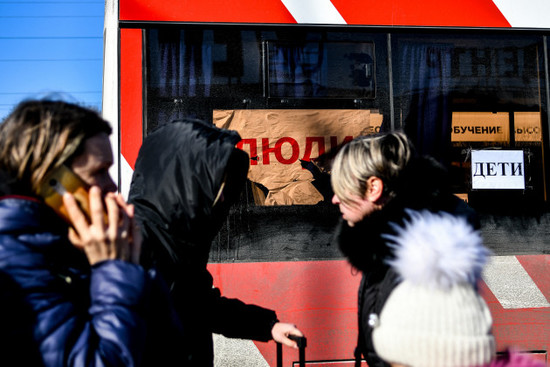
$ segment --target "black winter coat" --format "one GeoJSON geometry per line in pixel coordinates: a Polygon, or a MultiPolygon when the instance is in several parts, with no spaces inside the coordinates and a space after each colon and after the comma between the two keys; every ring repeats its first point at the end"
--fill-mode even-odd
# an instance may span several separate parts
{"type": "Polygon", "coordinates": [[[219,129],[214,126],[195,120],[184,120],[162,125],[146,137],[142,146],[137,160],[128,201],[135,205],[136,215],[142,226],[144,238],[143,265],[148,266],[155,265],[170,285],[172,297],[188,338],[181,351],[187,354],[190,365],[203,367],[213,365],[212,332],[231,337],[267,341],[271,339],[271,328],[277,320],[275,312],[253,305],[247,305],[239,300],[222,297],[219,290],[213,287],[213,278],[206,268],[212,240],[217,234],[228,213],[229,207],[238,197],[246,179],[249,161],[248,155],[235,147],[240,138],[237,132],[219,129]],[[223,183],[223,194],[219,195],[223,183]]]}
{"type": "Polygon", "coordinates": [[[389,295],[399,282],[398,276],[386,263],[392,256],[392,252],[384,236],[388,234],[396,234],[390,223],[401,225],[409,218],[406,210],[428,210],[432,212],[442,211],[465,217],[474,228],[479,229],[480,225],[476,213],[461,200],[451,193],[448,185],[446,172],[438,163],[428,158],[419,158],[413,160],[403,172],[397,181],[388,183],[397,194],[380,209],[352,227],[349,227],[345,221],[341,221],[336,230],[335,241],[353,266],[363,273],[358,295],[358,312],[359,332],[358,343],[355,353],[356,359],[363,356],[370,367],[390,366],[376,355],[372,342],[372,328],[369,324],[370,314],[379,315],[389,295]]]}

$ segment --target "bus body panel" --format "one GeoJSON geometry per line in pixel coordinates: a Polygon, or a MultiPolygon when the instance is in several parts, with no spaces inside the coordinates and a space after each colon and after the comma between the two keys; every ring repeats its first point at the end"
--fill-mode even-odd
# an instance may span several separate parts
{"type": "Polygon", "coordinates": [[[260,23],[277,23],[373,25],[378,26],[441,26],[464,27],[509,27],[510,23],[492,0],[467,0],[459,2],[451,0],[427,0],[412,2],[405,0],[384,1],[366,0],[340,0],[336,1],[322,0],[267,0],[260,2],[252,0],[245,0],[230,2],[219,0],[202,2],[190,0],[174,2],[168,7],[164,1],[132,0],[120,0],[120,20],[125,21],[174,22],[260,23]]]}
{"type": "MultiPolygon", "coordinates": [[[[127,195],[136,158],[143,138],[147,132],[147,32],[156,27],[175,28],[234,25],[240,27],[273,26],[291,30],[304,26],[321,29],[335,27],[339,30],[378,29],[390,33],[434,28],[459,34],[476,31],[528,31],[546,38],[545,30],[550,29],[550,5],[541,0],[515,1],[506,0],[422,1],[321,0],[207,1],[107,0],[106,4],[105,31],[104,117],[115,125],[116,166],[114,171],[122,193],[127,195]]],[[[209,267],[222,294],[276,309],[281,320],[294,322],[309,336],[307,356],[311,366],[350,366],[356,339],[357,289],[360,277],[330,244],[330,232],[324,232],[310,237],[316,221],[324,221],[324,229],[332,227],[336,218],[328,209],[297,209],[290,206],[278,209],[275,215],[266,207],[249,208],[238,216],[245,216],[249,230],[224,229],[220,237],[240,239],[226,243],[218,238],[213,245],[212,260],[209,267]]],[[[483,230],[489,244],[499,248],[499,255],[515,255],[522,244],[532,256],[505,256],[529,275],[529,284],[523,280],[517,281],[527,289],[534,282],[537,303],[516,304],[509,308],[496,288],[508,286],[508,278],[481,284],[481,290],[493,314],[498,347],[515,346],[534,352],[548,363],[549,339],[548,331],[550,278],[546,275],[550,259],[545,227],[550,221],[549,214],[545,214],[523,218],[519,224],[517,218],[495,219],[494,215],[487,216],[483,230]]],[[[260,352],[257,366],[274,365],[275,347],[272,343],[255,343],[255,350],[260,352]]],[[[540,113],[545,140],[548,135],[546,108],[548,97],[544,94],[540,113]]],[[[297,360],[297,356],[285,350],[285,366],[297,360]]],[[[230,347],[216,350],[218,355],[236,354],[230,347]]],[[[547,50],[541,48],[538,52],[546,57],[547,50]]],[[[548,73],[545,64],[539,72],[548,73]]],[[[516,274],[503,270],[507,277],[516,274]]]]}

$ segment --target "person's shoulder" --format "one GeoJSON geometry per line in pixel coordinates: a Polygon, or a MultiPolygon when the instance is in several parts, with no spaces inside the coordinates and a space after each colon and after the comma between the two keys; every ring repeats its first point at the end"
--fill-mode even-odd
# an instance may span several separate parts
{"type": "Polygon", "coordinates": [[[61,231],[66,233],[67,224],[50,208],[42,201],[36,197],[19,195],[7,195],[0,197],[0,232],[6,231],[17,232],[22,232],[37,227],[49,229],[53,232],[61,231]]]}
{"type": "Polygon", "coordinates": [[[403,171],[401,177],[407,180],[413,180],[408,183],[413,184],[416,182],[421,183],[425,185],[427,180],[438,185],[444,185],[448,184],[448,171],[443,165],[434,158],[430,156],[421,156],[412,158],[403,171]]]}
{"type": "Polygon", "coordinates": [[[448,201],[448,206],[444,210],[453,215],[465,218],[470,225],[476,229],[480,229],[481,227],[480,221],[478,213],[463,200],[453,194],[449,194],[448,201]]]}
{"type": "Polygon", "coordinates": [[[400,174],[395,184],[395,198],[391,200],[399,202],[398,205],[417,210],[422,209],[430,209],[437,206],[440,201],[442,196],[449,192],[450,187],[448,174],[446,170],[441,164],[431,157],[415,157],[400,174]]]}
{"type": "Polygon", "coordinates": [[[27,215],[31,212],[39,211],[40,207],[40,202],[38,199],[31,197],[19,195],[6,195],[0,197],[0,215],[4,216],[7,215],[15,215],[19,213],[27,215]]]}
{"type": "Polygon", "coordinates": [[[37,251],[43,252],[60,242],[67,240],[67,224],[48,207],[42,203],[36,200],[22,198],[8,197],[0,200],[0,233],[1,241],[3,245],[0,250],[7,251],[11,249],[22,245],[26,246],[19,249],[22,253],[37,251]]]}

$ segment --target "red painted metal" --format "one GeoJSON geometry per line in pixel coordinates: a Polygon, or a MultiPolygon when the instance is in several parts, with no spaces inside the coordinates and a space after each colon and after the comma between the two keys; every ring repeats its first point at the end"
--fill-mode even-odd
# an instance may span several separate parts
{"type": "MultiPolygon", "coordinates": [[[[276,310],[281,321],[294,322],[308,337],[307,360],[322,361],[352,359],[357,335],[357,293],[360,277],[345,260],[327,261],[259,263],[238,263],[210,264],[209,269],[214,277],[216,286],[220,288],[225,296],[240,299],[248,303],[256,304],[276,310]]],[[[494,318],[494,332],[497,343],[497,350],[503,350],[507,347],[515,347],[525,351],[538,351],[538,358],[546,359],[546,354],[550,347],[550,308],[513,309],[505,310],[484,282],[480,284],[480,290],[488,304],[494,318]]],[[[526,270],[548,299],[549,280],[546,276],[548,256],[537,255],[532,257],[518,257],[522,263],[530,263],[526,270]]],[[[257,347],[270,365],[275,365],[275,349],[273,343],[264,343],[256,342],[257,347]]],[[[286,352],[284,365],[289,367],[298,357],[286,352]]],[[[325,362],[314,366],[330,366],[325,362]]]]}
{"type": "Polygon", "coordinates": [[[142,29],[121,29],[120,34],[120,138],[120,149],[121,153],[133,169],[142,141],[143,112],[142,81],[142,29]]]}
{"type": "MultiPolygon", "coordinates": [[[[491,0],[424,0],[412,2],[408,0],[381,1],[375,0],[331,0],[332,3],[348,24],[365,25],[402,26],[447,26],[470,27],[510,27],[509,23],[491,0]]],[[[204,22],[278,23],[297,23],[281,0],[242,0],[229,2],[221,0],[200,1],[188,0],[171,2],[168,7],[165,1],[139,0],[120,0],[120,20],[151,21],[204,22]]]]}
{"type": "MultiPolygon", "coordinates": [[[[523,351],[535,351],[548,353],[550,346],[550,308],[504,309],[487,286],[483,283],[480,290],[489,306],[493,319],[493,331],[497,344],[497,350],[501,351],[509,347],[516,348],[523,351]]],[[[533,279],[537,277],[530,274],[533,279]]]]}
{"type": "MultiPolygon", "coordinates": [[[[535,283],[549,302],[550,302],[550,255],[522,255],[516,257],[525,270],[530,274],[536,274],[537,276],[532,278],[535,283]]],[[[550,319],[548,321],[550,324],[550,319]]]]}
{"type": "Polygon", "coordinates": [[[120,14],[120,20],[161,21],[200,22],[231,22],[254,23],[297,23],[280,0],[243,0],[235,1],[213,0],[206,1],[184,0],[171,2],[146,0],[121,0],[119,4],[120,14]]]}
{"type": "MultiPolygon", "coordinates": [[[[242,263],[210,264],[209,268],[214,277],[216,286],[220,287],[224,296],[239,298],[244,301],[276,310],[280,321],[295,323],[306,334],[308,341],[306,356],[308,360],[334,360],[348,357],[352,359],[357,336],[357,291],[361,276],[354,273],[346,261],[298,261],[300,262],[242,263]]],[[[257,347],[270,365],[275,366],[276,357],[273,342],[267,343],[257,342],[257,347]]],[[[297,354],[285,353],[283,366],[287,366],[297,359],[297,354]]]]}
{"type": "Polygon", "coordinates": [[[447,26],[470,27],[510,27],[509,23],[491,0],[465,0],[461,1],[449,0],[424,0],[420,1],[398,0],[388,1],[366,0],[330,0],[334,5],[348,24],[404,26],[447,26]]]}

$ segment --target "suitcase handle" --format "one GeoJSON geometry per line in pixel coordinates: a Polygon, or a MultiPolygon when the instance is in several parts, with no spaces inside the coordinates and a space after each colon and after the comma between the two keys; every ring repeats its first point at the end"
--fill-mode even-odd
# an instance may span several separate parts
{"type": "Polygon", "coordinates": [[[299,348],[303,348],[307,347],[307,340],[305,336],[303,336],[289,335],[288,338],[296,342],[298,347],[299,348]]]}
{"type": "MultiPolygon", "coordinates": [[[[295,341],[296,342],[299,349],[299,366],[301,367],[305,367],[305,349],[307,345],[307,341],[306,337],[301,336],[289,335],[288,338],[295,341]]],[[[282,367],[283,363],[282,358],[282,344],[280,343],[276,343],[277,345],[277,367],[282,367]]]]}

